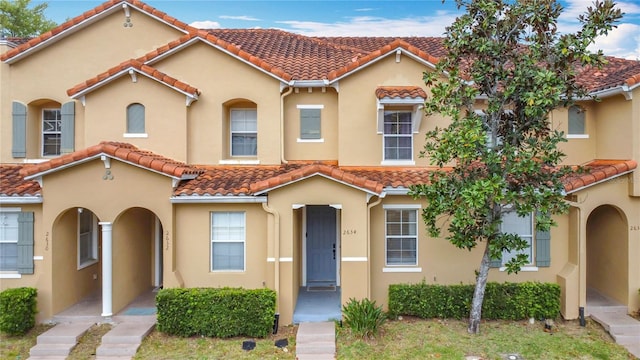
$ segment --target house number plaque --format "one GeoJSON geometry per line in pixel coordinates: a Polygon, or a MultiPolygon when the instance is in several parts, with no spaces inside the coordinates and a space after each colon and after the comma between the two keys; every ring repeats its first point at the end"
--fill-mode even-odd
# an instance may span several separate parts
{"type": "Polygon", "coordinates": [[[354,229],[345,229],[342,231],[342,235],[353,235],[357,233],[358,232],[354,229]]]}
{"type": "Polygon", "coordinates": [[[640,231],[640,225],[631,225],[630,227],[630,231],[640,231]]]}

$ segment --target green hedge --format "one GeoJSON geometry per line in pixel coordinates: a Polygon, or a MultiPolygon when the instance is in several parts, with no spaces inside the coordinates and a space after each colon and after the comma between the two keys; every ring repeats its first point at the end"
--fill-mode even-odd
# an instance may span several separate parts
{"type": "Polygon", "coordinates": [[[174,288],[160,290],[156,297],[158,329],[164,333],[186,337],[197,335],[224,338],[235,336],[266,337],[273,329],[275,316],[276,294],[272,289],[259,289],[251,290],[239,288],[174,288]]]}
{"type": "MultiPolygon", "coordinates": [[[[520,320],[532,317],[538,319],[555,319],[560,313],[560,288],[558,284],[533,282],[513,283],[501,283],[489,282],[486,287],[482,312],[482,318],[487,319],[497,319],[520,320]]],[[[389,286],[389,312],[392,316],[405,315],[415,316],[423,318],[453,318],[457,319],[468,318],[475,285],[430,285],[423,282],[419,284],[394,284],[389,286]]]]}
{"type": "Polygon", "coordinates": [[[13,335],[22,335],[29,331],[35,324],[35,316],[37,312],[37,289],[28,287],[23,287],[19,288],[11,288],[0,292],[0,331],[13,335]]]}

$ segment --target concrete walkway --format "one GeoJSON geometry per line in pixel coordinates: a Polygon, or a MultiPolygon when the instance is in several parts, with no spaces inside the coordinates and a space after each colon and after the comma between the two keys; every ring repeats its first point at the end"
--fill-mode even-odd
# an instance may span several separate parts
{"type": "Polygon", "coordinates": [[[296,338],[296,358],[299,360],[328,360],[335,359],[336,352],[335,335],[335,322],[302,322],[298,328],[296,338]]]}
{"type": "Polygon", "coordinates": [[[625,347],[635,357],[640,358],[640,321],[628,315],[628,307],[618,303],[592,290],[587,291],[588,303],[586,312],[593,320],[601,324],[617,343],[625,347]]]}
{"type": "Polygon", "coordinates": [[[80,322],[75,323],[69,323],[59,324],[38,336],[36,345],[30,349],[30,355],[29,359],[34,360],[46,359],[49,360],[66,359],[76,345],[80,337],[95,323],[80,322]]]}

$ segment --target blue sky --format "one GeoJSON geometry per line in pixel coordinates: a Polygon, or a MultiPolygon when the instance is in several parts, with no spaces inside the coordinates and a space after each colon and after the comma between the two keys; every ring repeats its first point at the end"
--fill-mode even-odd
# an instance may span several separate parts
{"type": "MultiPolygon", "coordinates": [[[[310,36],[441,36],[446,26],[452,23],[459,12],[455,6],[455,1],[448,0],[443,4],[441,0],[371,0],[367,1],[349,0],[295,0],[284,1],[262,0],[237,0],[233,1],[211,0],[148,0],[142,1],[193,26],[203,28],[275,28],[310,36]]],[[[599,38],[592,50],[599,48],[609,55],[631,59],[640,59],[640,0],[615,1],[625,14],[618,27],[605,38],[599,38]]],[[[48,8],[45,14],[48,18],[60,23],[102,3],[102,1],[84,0],[47,0],[48,8]]],[[[577,16],[582,13],[592,4],[592,0],[561,0],[565,10],[559,21],[559,29],[566,32],[578,30],[577,16]]],[[[33,0],[33,4],[43,2],[33,0]]]]}

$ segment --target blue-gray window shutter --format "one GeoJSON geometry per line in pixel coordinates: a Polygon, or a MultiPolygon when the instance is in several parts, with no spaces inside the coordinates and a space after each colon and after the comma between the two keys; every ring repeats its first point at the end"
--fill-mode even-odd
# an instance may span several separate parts
{"type": "Polygon", "coordinates": [[[15,158],[26,158],[26,136],[27,114],[27,106],[17,101],[12,101],[12,156],[15,158]]]}
{"type": "Polygon", "coordinates": [[[61,110],[61,154],[70,153],[74,151],[75,130],[75,101],[71,101],[66,103],[62,105],[61,110]]]}
{"type": "Polygon", "coordinates": [[[18,262],[17,271],[21,274],[34,274],[34,261],[33,259],[34,253],[33,249],[34,245],[34,212],[21,212],[18,217],[18,240],[17,244],[18,256],[18,262]]]}
{"type": "Polygon", "coordinates": [[[549,267],[551,260],[550,235],[550,231],[536,231],[535,237],[536,255],[536,265],[539,267],[549,267]]]}
{"type": "Polygon", "coordinates": [[[140,104],[132,104],[127,107],[127,133],[145,133],[145,107],[140,104]]]}
{"type": "Polygon", "coordinates": [[[300,109],[300,139],[321,139],[321,109],[300,109]]]}
{"type": "Polygon", "coordinates": [[[490,262],[489,266],[492,268],[498,268],[502,266],[502,258],[497,258],[499,259],[491,259],[490,262]]]}

